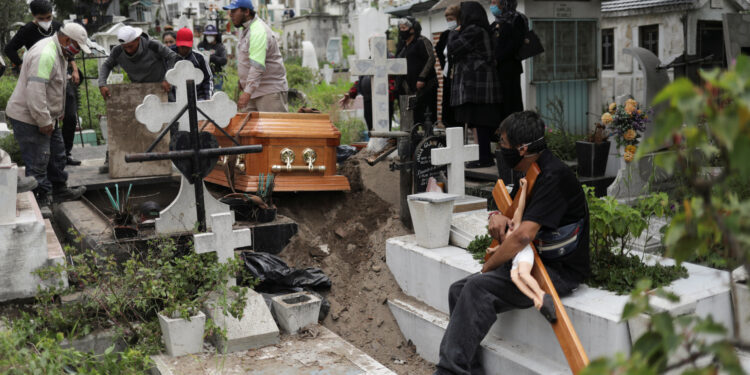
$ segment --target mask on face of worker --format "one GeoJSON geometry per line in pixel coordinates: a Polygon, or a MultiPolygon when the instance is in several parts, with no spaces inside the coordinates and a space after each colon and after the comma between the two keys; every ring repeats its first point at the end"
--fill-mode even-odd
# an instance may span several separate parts
{"type": "Polygon", "coordinates": [[[40,21],[42,22],[38,22],[39,27],[40,27],[45,31],[49,30],[50,26],[51,28],[52,21],[40,21]]]}
{"type": "Polygon", "coordinates": [[[208,43],[214,43],[216,39],[215,38],[214,36],[207,36],[206,39],[208,43]]]}

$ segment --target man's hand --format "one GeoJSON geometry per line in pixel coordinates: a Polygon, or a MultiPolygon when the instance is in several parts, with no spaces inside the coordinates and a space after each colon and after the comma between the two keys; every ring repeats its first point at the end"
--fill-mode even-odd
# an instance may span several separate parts
{"type": "Polygon", "coordinates": [[[111,96],[109,90],[107,86],[101,86],[100,88],[100,92],[105,101],[106,100],[111,96]]]}
{"type": "Polygon", "coordinates": [[[161,85],[164,91],[168,93],[171,89],[171,85],[165,80],[161,82],[161,85]]]}
{"type": "Polygon", "coordinates": [[[251,98],[251,95],[243,91],[239,98],[238,102],[237,103],[238,110],[241,111],[247,106],[251,98]]]}
{"type": "Polygon", "coordinates": [[[416,86],[416,88],[417,90],[421,90],[425,85],[426,84],[422,81],[417,81],[416,86]]]}
{"type": "Polygon", "coordinates": [[[507,227],[513,221],[501,214],[497,214],[490,217],[488,227],[490,235],[494,238],[501,242],[505,240],[507,227]]]}
{"type": "Polygon", "coordinates": [[[46,135],[50,135],[53,133],[54,129],[54,124],[51,124],[43,127],[39,127],[39,132],[42,134],[46,135]]]}
{"type": "Polygon", "coordinates": [[[74,69],[72,72],[72,77],[71,75],[72,82],[76,85],[78,85],[80,82],[80,77],[79,73],[77,69],[74,69]]]}

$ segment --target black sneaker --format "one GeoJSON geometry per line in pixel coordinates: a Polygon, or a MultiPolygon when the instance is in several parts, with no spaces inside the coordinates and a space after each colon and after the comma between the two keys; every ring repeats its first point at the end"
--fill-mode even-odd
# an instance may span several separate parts
{"type": "Polygon", "coordinates": [[[53,191],[52,197],[54,203],[61,203],[67,201],[76,200],[80,198],[84,194],[86,190],[85,186],[74,187],[72,188],[65,186],[60,188],[53,191]]]}
{"type": "Polygon", "coordinates": [[[68,165],[77,166],[81,165],[82,162],[71,157],[72,156],[67,156],[66,159],[66,164],[68,165]]]}
{"type": "Polygon", "coordinates": [[[543,298],[543,303],[539,310],[542,315],[551,323],[555,323],[557,320],[554,303],[552,296],[546,293],[543,298]]]}

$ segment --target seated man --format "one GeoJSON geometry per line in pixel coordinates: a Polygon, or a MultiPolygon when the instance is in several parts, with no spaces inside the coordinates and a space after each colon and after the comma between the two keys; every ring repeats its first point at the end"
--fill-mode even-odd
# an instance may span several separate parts
{"type": "Polygon", "coordinates": [[[506,235],[511,219],[495,213],[490,213],[489,226],[490,235],[502,242],[484,265],[481,272],[455,282],[449,289],[450,321],[440,346],[440,357],[436,374],[467,374],[481,372],[481,364],[479,356],[480,343],[496,320],[496,314],[515,309],[525,309],[533,306],[532,300],[519,290],[511,279],[512,260],[516,254],[533,241],[541,251],[540,255],[551,280],[560,296],[569,295],[589,274],[589,221],[585,195],[574,173],[546,148],[544,137],[545,124],[538,114],[530,110],[512,114],[500,124],[502,154],[506,164],[524,173],[536,162],[541,171],[532,189],[520,224],[510,234],[506,235]]]}

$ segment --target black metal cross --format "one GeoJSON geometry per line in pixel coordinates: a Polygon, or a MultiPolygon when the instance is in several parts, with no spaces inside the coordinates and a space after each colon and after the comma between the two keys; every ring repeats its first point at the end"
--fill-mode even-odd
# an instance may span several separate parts
{"type": "Polygon", "coordinates": [[[193,15],[196,15],[196,13],[193,13],[193,9],[192,7],[188,7],[188,9],[187,7],[184,13],[183,11],[183,15],[185,15],[189,18],[188,19],[192,18],[193,15]]]}
{"type": "Polygon", "coordinates": [[[215,25],[217,29],[217,32],[221,33],[222,28],[221,23],[227,19],[223,16],[223,12],[218,11],[217,9],[214,13],[214,18],[209,18],[210,21],[215,21],[215,25]]]}
{"type": "MultiPolygon", "coordinates": [[[[190,170],[186,171],[180,168],[180,170],[190,182],[194,184],[197,216],[200,232],[204,232],[206,228],[205,206],[203,192],[203,175],[212,169],[216,161],[211,159],[224,155],[230,155],[254,153],[262,152],[262,145],[251,145],[241,146],[233,137],[228,134],[205,113],[197,105],[195,84],[194,80],[187,80],[187,104],[173,117],[168,126],[164,128],[144,153],[125,155],[125,161],[129,163],[162,160],[169,160],[192,159],[190,170]],[[154,148],[163,138],[170,129],[186,111],[188,112],[190,132],[190,149],[165,152],[151,152],[154,148]],[[198,111],[208,120],[201,130],[211,123],[238,146],[233,147],[217,148],[202,148],[198,125],[198,111]],[[202,164],[207,168],[201,168],[202,164]]],[[[214,137],[211,133],[205,132],[209,137],[214,137]]]]}

